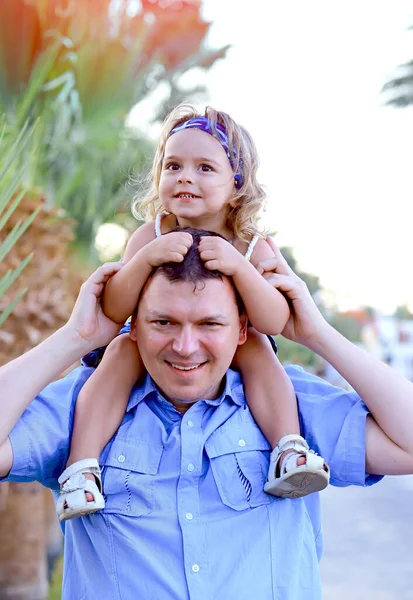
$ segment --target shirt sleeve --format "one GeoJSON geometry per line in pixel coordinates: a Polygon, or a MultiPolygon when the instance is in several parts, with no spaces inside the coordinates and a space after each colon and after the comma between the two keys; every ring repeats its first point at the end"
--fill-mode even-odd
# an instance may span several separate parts
{"type": "Polygon", "coordinates": [[[300,367],[288,366],[286,370],[291,379],[294,386],[298,402],[299,416],[302,434],[311,448],[324,458],[330,468],[330,480],[333,485],[342,487],[350,485],[371,485],[381,480],[382,476],[365,474],[365,457],[366,453],[365,442],[366,417],[369,413],[368,409],[359,396],[353,391],[348,391],[335,387],[324,380],[305,371],[300,367]]]}
{"type": "Polygon", "coordinates": [[[58,487],[57,479],[65,467],[69,452],[73,421],[75,402],[81,388],[93,371],[91,368],[79,367],[63,378],[47,386],[29,405],[9,435],[13,452],[13,462],[11,470],[8,476],[0,481],[14,481],[19,482],[38,481],[44,485],[53,489],[58,487]]]}

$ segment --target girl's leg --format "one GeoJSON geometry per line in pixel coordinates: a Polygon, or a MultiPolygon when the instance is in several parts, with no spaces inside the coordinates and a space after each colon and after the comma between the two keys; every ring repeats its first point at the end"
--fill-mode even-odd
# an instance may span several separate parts
{"type": "Polygon", "coordinates": [[[123,334],[116,337],[107,348],[101,362],[96,370],[81,389],[76,403],[73,432],[70,453],[67,463],[67,467],[79,460],[92,457],[98,459],[104,447],[112,437],[120,425],[124,415],[132,387],[143,373],[144,368],[135,342],[130,339],[128,334],[123,334]]]}
{"type": "Polygon", "coordinates": [[[300,434],[296,396],[292,383],[278,359],[266,336],[257,332],[249,326],[247,342],[239,347],[235,357],[235,367],[239,369],[242,375],[246,398],[252,415],[263,433],[274,449],[282,437],[289,434],[300,434]]]}
{"type": "Polygon", "coordinates": [[[273,448],[265,491],[274,495],[284,497],[300,497],[322,489],[328,484],[329,470],[323,459],[314,454],[300,435],[297,404],[294,388],[288,376],[276,356],[267,337],[249,327],[247,342],[238,348],[233,365],[241,371],[247,402],[253,416],[261,430],[273,448]]]}
{"type": "Polygon", "coordinates": [[[130,339],[127,333],[115,338],[107,348],[99,366],[81,389],[76,404],[70,454],[67,462],[66,469],[59,479],[61,486],[60,496],[56,506],[57,513],[61,521],[92,513],[105,507],[98,463],[101,451],[115,433],[122,421],[125,412],[132,387],[143,373],[144,369],[136,344],[130,339]]]}

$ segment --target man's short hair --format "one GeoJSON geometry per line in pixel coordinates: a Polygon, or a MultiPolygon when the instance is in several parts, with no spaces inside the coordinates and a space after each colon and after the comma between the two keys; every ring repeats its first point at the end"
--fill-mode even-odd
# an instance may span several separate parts
{"type": "MultiPolygon", "coordinates": [[[[177,227],[173,231],[187,232],[192,236],[193,242],[182,262],[168,262],[161,265],[152,272],[151,277],[156,273],[161,273],[171,282],[186,282],[194,284],[194,290],[201,289],[205,286],[205,281],[209,279],[218,279],[222,281],[226,276],[218,270],[211,270],[207,269],[199,254],[198,247],[202,237],[211,236],[224,237],[216,233],[206,230],[194,229],[189,227],[181,228],[177,227]]],[[[237,307],[240,315],[245,312],[245,307],[241,297],[231,277],[229,278],[234,290],[237,307]]],[[[133,315],[136,316],[137,307],[133,315]]],[[[163,234],[168,236],[169,233],[163,234]]]]}

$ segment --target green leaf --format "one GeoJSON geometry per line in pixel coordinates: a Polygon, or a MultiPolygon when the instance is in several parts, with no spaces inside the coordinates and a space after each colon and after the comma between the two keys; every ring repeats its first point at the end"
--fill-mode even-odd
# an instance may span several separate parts
{"type": "Polygon", "coordinates": [[[11,314],[15,307],[21,299],[26,293],[27,291],[27,287],[26,289],[22,290],[18,295],[6,309],[4,309],[0,315],[0,328],[10,314],[11,314]]]}
{"type": "Polygon", "coordinates": [[[0,298],[4,294],[7,289],[13,284],[20,274],[30,261],[34,253],[31,253],[24,259],[16,269],[8,271],[0,280],[0,298]]]}
{"type": "Polygon", "coordinates": [[[0,246],[0,263],[12,248],[16,242],[26,230],[32,222],[39,212],[42,207],[40,205],[24,222],[18,221],[5,239],[0,246]]]}
{"type": "MultiPolygon", "coordinates": [[[[6,223],[17,207],[26,193],[23,189],[15,198],[8,209],[0,220],[0,231],[2,230],[6,223]]],[[[5,194],[0,194],[0,215],[1,215],[5,207],[12,197],[14,193],[16,188],[9,195],[5,194]]],[[[17,185],[21,182],[17,181],[17,185]]]]}

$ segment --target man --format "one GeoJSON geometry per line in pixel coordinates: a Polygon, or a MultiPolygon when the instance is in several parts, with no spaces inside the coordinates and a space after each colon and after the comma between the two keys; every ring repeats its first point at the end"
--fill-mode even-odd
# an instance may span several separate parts
{"type": "MultiPolygon", "coordinates": [[[[150,278],[142,293],[131,335],[136,340],[149,376],[133,389],[123,423],[100,457],[106,505],[103,511],[67,522],[65,532],[64,600],[90,599],[207,600],[315,600],[321,598],[318,561],[321,549],[321,530],[318,494],[295,500],[278,498],[262,492],[271,448],[248,411],[238,373],[228,370],[237,347],[246,340],[246,320],[230,278],[206,270],[199,258],[196,240],[182,263],[160,267],[150,278]]],[[[413,473],[412,406],[413,384],[350,343],[327,324],[315,306],[304,283],[294,275],[274,245],[275,258],[259,268],[291,301],[292,313],[283,335],[312,349],[330,362],[360,394],[344,392],[295,367],[287,369],[297,393],[303,435],[330,463],[332,484],[341,485],[371,485],[384,474],[413,473]]],[[[57,493],[57,479],[67,459],[75,399],[92,369],[78,368],[65,378],[43,388],[81,355],[111,340],[118,328],[102,314],[99,301],[104,284],[121,265],[103,265],[84,283],[68,324],[32,351],[0,369],[0,476],[18,481],[37,479],[57,493]]]]}

